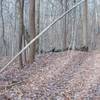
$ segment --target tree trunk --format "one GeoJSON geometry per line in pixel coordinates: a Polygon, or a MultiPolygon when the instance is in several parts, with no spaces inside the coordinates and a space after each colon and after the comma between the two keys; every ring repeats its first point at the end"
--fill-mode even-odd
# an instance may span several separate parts
{"type": "MultiPolygon", "coordinates": [[[[67,20],[68,21],[67,19],[66,21],[66,16],[63,18],[65,18],[64,21],[65,26],[63,27],[65,27],[64,32],[64,38],[63,49],[66,50],[67,46],[67,33],[68,35],[67,30],[69,29],[65,29],[69,27],[67,26],[68,24],[67,20]]],[[[68,0],[65,0],[65,11],[69,10],[68,9],[68,0]]],[[[68,15],[67,14],[67,16],[68,16],[68,15]]]]}
{"type": "MultiPolygon", "coordinates": [[[[37,6],[36,4],[37,8],[37,33],[36,31],[37,35],[40,33],[40,0],[37,0],[37,6]]],[[[36,45],[37,43],[36,50],[39,54],[40,53],[39,50],[40,52],[39,47],[39,40],[38,38],[36,45]]]]}
{"type": "MultiPolygon", "coordinates": [[[[30,3],[29,8],[29,29],[30,39],[32,40],[35,36],[36,32],[35,34],[35,0],[29,0],[29,5],[30,3]]],[[[36,53],[35,47],[35,43],[34,43],[30,46],[29,51],[29,63],[32,64],[35,58],[35,51],[36,53]]]]}
{"type": "Polygon", "coordinates": [[[88,5],[87,0],[85,0],[83,7],[83,13],[82,18],[83,16],[82,20],[83,18],[83,47],[87,47],[87,40],[88,28],[87,29],[88,25],[88,24],[87,20],[88,22],[87,18],[89,17],[87,15],[88,11],[87,13],[88,7],[88,5]]]}
{"type": "MultiPolygon", "coordinates": [[[[24,30],[24,24],[23,20],[24,20],[23,14],[24,4],[24,0],[18,0],[18,13],[19,27],[19,52],[22,48],[22,37],[24,30]]],[[[21,68],[23,68],[23,64],[22,53],[19,57],[19,64],[21,68]]]]}
{"type": "Polygon", "coordinates": [[[97,31],[96,30],[97,26],[96,19],[96,1],[95,0],[93,1],[94,3],[93,15],[92,20],[92,26],[91,39],[91,50],[95,50],[96,46],[96,37],[97,31]]]}
{"type": "MultiPolygon", "coordinates": [[[[25,35],[25,28],[24,30],[23,41],[24,48],[26,46],[25,35]]],[[[26,58],[27,54],[25,49],[24,54],[24,62],[27,63],[27,56],[26,58]]]]}
{"type": "MultiPolygon", "coordinates": [[[[76,32],[77,22],[77,18],[76,13],[77,9],[75,9],[77,8],[73,9],[73,18],[74,16],[73,21],[73,38],[72,42],[73,40],[72,46],[72,50],[75,50],[76,48],[76,37],[77,33],[76,32]]],[[[74,4],[76,4],[76,0],[74,0],[74,4]]]]}
{"type": "Polygon", "coordinates": [[[4,51],[6,57],[7,55],[7,44],[5,38],[5,26],[4,22],[3,9],[3,0],[0,0],[0,5],[1,9],[0,7],[1,12],[0,10],[1,14],[1,18],[2,22],[1,20],[2,24],[2,36],[4,48],[5,50],[4,49],[5,53],[4,51]]]}

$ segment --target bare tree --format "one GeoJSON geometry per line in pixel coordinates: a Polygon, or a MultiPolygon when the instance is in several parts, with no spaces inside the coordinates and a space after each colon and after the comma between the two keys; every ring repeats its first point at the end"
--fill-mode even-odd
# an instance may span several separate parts
{"type": "Polygon", "coordinates": [[[5,48],[5,54],[7,57],[7,49],[5,37],[5,27],[4,22],[3,9],[3,0],[0,0],[0,8],[1,6],[0,10],[1,8],[1,13],[2,25],[2,34],[3,44],[5,48]]]}
{"type": "MultiPolygon", "coordinates": [[[[67,30],[69,30],[65,28],[68,28],[67,25],[68,24],[66,19],[66,15],[64,18],[65,18],[64,22],[65,26],[64,33],[64,41],[63,45],[65,46],[63,46],[65,50],[67,47],[67,39],[66,41],[67,37],[67,30]]],[[[66,0],[64,1],[65,5],[65,11],[68,10],[68,0],[66,0]]]]}
{"type": "MultiPolygon", "coordinates": [[[[30,39],[32,40],[35,36],[36,35],[35,28],[35,0],[29,0],[29,29],[30,39]]],[[[34,43],[30,46],[29,51],[29,62],[30,64],[33,63],[33,62],[35,58],[35,50],[36,52],[35,47],[35,43],[34,43]]]]}
{"type": "Polygon", "coordinates": [[[96,30],[97,26],[96,17],[96,0],[93,1],[94,3],[93,15],[92,20],[92,26],[91,39],[91,50],[94,50],[96,46],[96,37],[97,31],[96,30]]]}
{"type": "MultiPolygon", "coordinates": [[[[37,8],[37,34],[39,34],[40,30],[40,0],[37,0],[37,6],[36,4],[37,8]]],[[[36,50],[37,50],[39,54],[39,40],[38,38],[36,50]]]]}
{"type": "MultiPolygon", "coordinates": [[[[24,0],[18,0],[18,13],[19,27],[19,52],[22,48],[22,37],[24,30],[24,25],[23,18],[24,20],[23,16],[24,2],[24,0]]],[[[19,64],[21,68],[23,68],[23,64],[22,53],[19,57],[19,64]]]]}
{"type": "MultiPolygon", "coordinates": [[[[73,36],[72,40],[73,38],[72,42],[73,40],[72,45],[72,50],[75,50],[76,48],[76,34],[77,36],[76,29],[77,24],[76,11],[77,10],[76,7],[73,11],[73,17],[74,15],[73,22],[73,34],[72,32],[73,36]]],[[[76,2],[76,0],[74,0],[74,5],[76,2]]]]}
{"type": "Polygon", "coordinates": [[[83,7],[83,13],[82,18],[83,16],[82,20],[83,18],[83,47],[87,47],[87,40],[88,28],[88,21],[87,23],[88,19],[88,4],[87,0],[85,0],[83,7]]]}

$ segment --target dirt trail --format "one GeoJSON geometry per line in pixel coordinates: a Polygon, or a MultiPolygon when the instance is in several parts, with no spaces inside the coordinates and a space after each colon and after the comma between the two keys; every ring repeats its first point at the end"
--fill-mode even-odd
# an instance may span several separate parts
{"type": "Polygon", "coordinates": [[[100,100],[100,57],[100,53],[98,52],[91,52],[89,53],[85,52],[73,51],[72,52],[68,52],[56,53],[52,54],[52,53],[39,56],[36,57],[36,62],[35,62],[30,66],[25,66],[25,68],[24,69],[20,71],[17,67],[11,69],[7,69],[1,76],[2,76],[2,78],[0,81],[0,84],[9,84],[14,81],[18,81],[26,79],[27,80],[25,83],[18,85],[6,90],[6,92],[0,96],[5,95],[13,100],[100,100]],[[5,79],[5,81],[2,80],[3,79],[5,79]]]}

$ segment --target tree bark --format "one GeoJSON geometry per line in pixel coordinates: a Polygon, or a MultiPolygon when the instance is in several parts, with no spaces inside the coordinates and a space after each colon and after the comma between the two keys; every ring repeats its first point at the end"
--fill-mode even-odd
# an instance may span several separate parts
{"type": "Polygon", "coordinates": [[[4,22],[3,9],[3,0],[0,0],[0,8],[1,6],[0,10],[1,9],[0,13],[1,11],[1,15],[2,25],[2,35],[3,43],[5,50],[4,54],[5,52],[5,56],[7,56],[7,46],[5,38],[5,26],[4,22]]]}
{"type": "MultiPolygon", "coordinates": [[[[18,13],[19,27],[19,52],[22,48],[22,37],[24,30],[24,24],[23,20],[24,20],[23,14],[24,4],[24,0],[18,0],[18,13]]],[[[19,64],[22,69],[23,67],[23,63],[22,54],[20,54],[19,59],[19,64]]]]}
{"type": "MultiPolygon", "coordinates": [[[[36,35],[35,28],[35,0],[29,0],[29,5],[30,3],[29,8],[29,29],[30,39],[32,40],[35,36],[36,35]]],[[[29,63],[32,64],[35,58],[35,51],[36,53],[35,43],[34,43],[30,46],[29,51],[29,63]]]]}
{"type": "Polygon", "coordinates": [[[88,19],[87,21],[88,15],[87,16],[88,12],[88,5],[87,0],[84,0],[86,1],[82,4],[84,4],[83,7],[83,17],[82,15],[83,19],[82,17],[83,21],[83,47],[87,47],[87,40],[88,28],[88,21],[87,23],[88,19]]]}
{"type": "MultiPolygon", "coordinates": [[[[40,0],[37,0],[37,34],[41,33],[40,32],[40,0]]],[[[39,50],[40,52],[39,47],[40,47],[39,44],[39,38],[37,41],[37,46],[36,51],[37,49],[38,53],[40,53],[39,50]]]]}
{"type": "MultiPolygon", "coordinates": [[[[65,27],[64,30],[64,38],[63,49],[66,49],[67,47],[67,30],[69,30],[65,28],[68,28],[67,24],[69,23],[67,21],[69,20],[66,20],[66,16],[65,14],[64,21],[65,26],[63,27],[65,27]]],[[[68,9],[68,0],[65,0],[65,11],[69,10],[68,9]]],[[[68,15],[67,14],[67,16],[68,16],[68,15]]]]}

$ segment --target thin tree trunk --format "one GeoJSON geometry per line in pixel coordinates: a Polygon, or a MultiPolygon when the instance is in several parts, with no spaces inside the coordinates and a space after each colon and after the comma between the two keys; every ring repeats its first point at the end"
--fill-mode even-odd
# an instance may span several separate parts
{"type": "MultiPolygon", "coordinates": [[[[64,21],[65,26],[64,37],[64,41],[63,46],[64,44],[63,48],[66,49],[67,47],[67,31],[65,30],[69,30],[65,28],[67,28],[66,23],[67,25],[66,21],[67,23],[66,16],[65,14],[65,21],[64,19],[65,23],[64,21]]],[[[68,0],[65,0],[65,11],[67,11],[68,7],[68,0]]]]}
{"type": "Polygon", "coordinates": [[[96,46],[96,30],[97,26],[96,21],[96,1],[94,0],[94,7],[92,20],[92,26],[91,39],[91,50],[94,50],[96,46]]]}
{"type": "MultiPolygon", "coordinates": [[[[73,21],[74,19],[73,24],[73,41],[72,39],[73,43],[72,46],[72,50],[75,50],[76,48],[76,35],[77,35],[76,31],[77,23],[76,24],[77,20],[76,15],[76,9],[77,11],[76,7],[73,12],[74,16],[73,14],[74,18],[73,21]]],[[[74,5],[76,2],[76,0],[74,0],[74,5]]]]}
{"type": "MultiPolygon", "coordinates": [[[[24,60],[26,64],[27,62],[26,54],[27,55],[26,50],[25,49],[24,54],[24,60]]],[[[23,35],[23,39],[24,47],[26,46],[25,35],[23,35]]]]}
{"type": "MultiPolygon", "coordinates": [[[[36,35],[35,30],[35,0],[29,0],[29,5],[30,3],[29,8],[29,29],[30,39],[32,40],[35,36],[36,35]]],[[[32,64],[35,58],[35,50],[36,52],[35,47],[35,43],[34,43],[30,46],[29,51],[29,63],[32,64]]]]}
{"type": "MultiPolygon", "coordinates": [[[[19,25],[19,52],[22,48],[22,37],[24,30],[23,32],[24,28],[23,18],[24,20],[23,16],[24,2],[24,0],[18,0],[19,8],[18,6],[18,11],[19,25]]],[[[22,69],[23,67],[23,63],[22,54],[20,54],[19,59],[19,64],[22,69]]]]}
{"type": "Polygon", "coordinates": [[[88,14],[87,10],[88,12],[88,5],[87,0],[84,0],[86,1],[82,4],[84,4],[83,7],[83,17],[82,15],[83,19],[82,17],[83,21],[83,47],[87,47],[87,40],[88,28],[88,21],[87,23],[88,19],[87,21],[88,15],[86,14],[88,14]]]}
{"type": "MultiPolygon", "coordinates": [[[[37,34],[39,34],[40,30],[40,0],[37,0],[37,34]]],[[[37,41],[37,50],[39,54],[40,52],[39,46],[40,48],[39,43],[39,38],[37,41]]]]}
{"type": "Polygon", "coordinates": [[[7,47],[5,37],[5,27],[4,23],[3,10],[3,0],[0,0],[1,12],[2,25],[2,37],[5,50],[5,56],[7,56],[7,47]]]}

